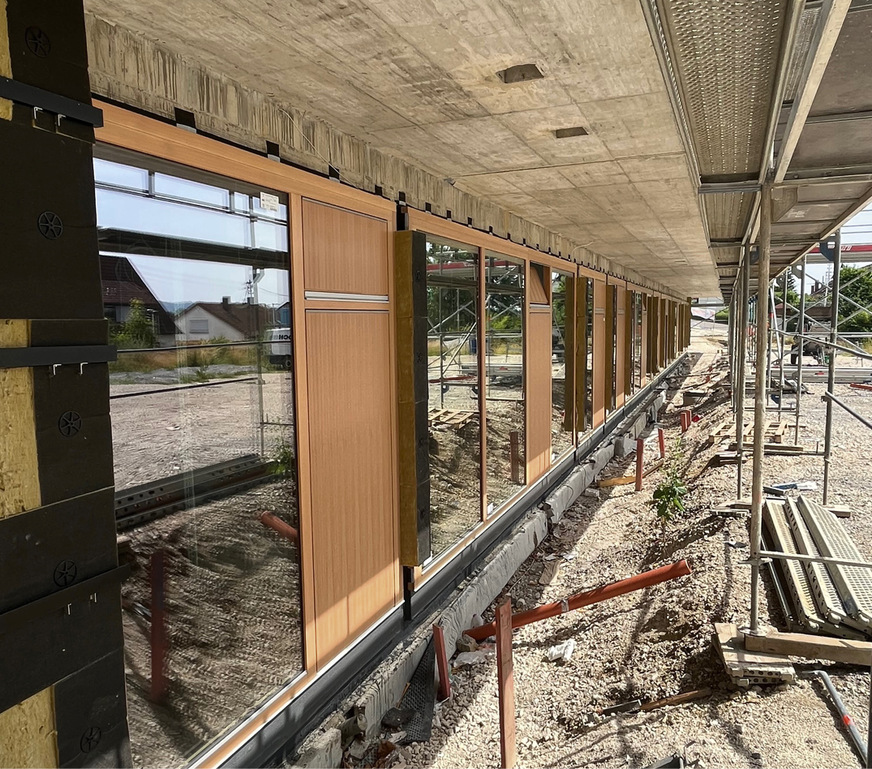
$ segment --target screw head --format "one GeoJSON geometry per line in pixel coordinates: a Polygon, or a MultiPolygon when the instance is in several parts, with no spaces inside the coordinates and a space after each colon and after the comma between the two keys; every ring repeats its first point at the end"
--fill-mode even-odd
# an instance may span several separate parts
{"type": "Polygon", "coordinates": [[[63,233],[63,223],[61,219],[56,213],[49,211],[45,211],[38,216],[38,228],[41,234],[47,239],[52,240],[59,238],[63,233]]]}
{"type": "Polygon", "coordinates": [[[55,584],[61,587],[65,587],[71,584],[76,579],[77,573],[77,568],[75,562],[71,560],[64,560],[55,567],[53,577],[55,584]]]}
{"type": "Polygon", "coordinates": [[[51,43],[47,34],[37,26],[31,26],[26,29],[25,34],[25,41],[28,48],[33,54],[41,58],[46,58],[49,54],[51,50],[51,43]]]}
{"type": "Polygon", "coordinates": [[[86,753],[91,751],[99,744],[102,734],[100,727],[93,726],[86,730],[82,735],[80,742],[81,750],[86,753]]]}
{"type": "Polygon", "coordinates": [[[82,426],[82,420],[78,412],[72,411],[67,411],[62,414],[58,421],[58,426],[59,430],[64,437],[72,437],[80,431],[82,426]]]}

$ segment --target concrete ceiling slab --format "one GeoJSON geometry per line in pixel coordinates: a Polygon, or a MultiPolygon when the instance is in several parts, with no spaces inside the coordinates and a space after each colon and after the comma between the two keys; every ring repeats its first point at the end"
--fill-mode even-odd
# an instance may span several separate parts
{"type": "Polygon", "coordinates": [[[519,216],[586,244],[590,235],[593,249],[646,275],[646,264],[674,264],[678,291],[686,295],[712,295],[717,282],[684,149],[639,0],[411,0],[401,3],[384,0],[345,0],[337,4],[259,2],[243,0],[180,3],[175,0],[85,0],[89,12],[280,102],[308,111],[346,133],[500,205],[519,216]],[[504,84],[497,72],[528,61],[541,69],[543,79],[504,84]],[[590,135],[557,140],[556,129],[583,126],[590,135]],[[655,238],[658,263],[651,255],[648,238],[655,238]]]}

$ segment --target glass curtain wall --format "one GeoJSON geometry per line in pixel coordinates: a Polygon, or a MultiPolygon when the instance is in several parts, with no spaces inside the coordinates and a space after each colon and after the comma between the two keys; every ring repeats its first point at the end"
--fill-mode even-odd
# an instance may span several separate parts
{"type": "Polygon", "coordinates": [[[456,543],[481,521],[481,423],[479,393],[478,331],[479,301],[479,265],[477,248],[429,236],[427,240],[428,376],[428,414],[429,438],[431,555],[435,557],[456,543]]]}
{"type": "Polygon", "coordinates": [[[572,293],[575,279],[572,275],[558,271],[551,271],[552,287],[552,432],[552,454],[557,458],[573,447],[572,426],[571,422],[572,408],[571,400],[575,394],[571,392],[567,393],[567,366],[574,366],[574,352],[571,348],[572,337],[569,331],[569,324],[575,323],[572,314],[572,293]]]}
{"type": "Polygon", "coordinates": [[[516,492],[524,486],[526,474],[525,441],[525,373],[524,332],[525,300],[524,263],[487,251],[485,265],[485,297],[486,317],[485,340],[487,461],[487,514],[492,514],[516,492]]]}
{"type": "Polygon", "coordinates": [[[639,292],[633,292],[633,315],[632,319],[633,329],[634,358],[633,363],[633,374],[632,376],[635,390],[641,389],[643,385],[644,365],[642,360],[643,332],[643,306],[644,296],[639,292]]]}
{"type": "Polygon", "coordinates": [[[277,193],[168,166],[147,158],[100,148],[106,158],[94,160],[104,312],[119,359],[109,366],[118,529],[123,533],[121,558],[133,567],[122,587],[129,720],[134,761],[137,766],[179,765],[258,706],[303,670],[298,507],[290,313],[287,200],[277,193]]]}
{"type": "Polygon", "coordinates": [[[617,286],[607,286],[607,300],[610,305],[610,327],[607,332],[610,339],[609,348],[607,354],[607,364],[611,373],[610,380],[610,386],[606,393],[607,404],[606,411],[607,415],[616,409],[616,395],[618,387],[617,377],[618,329],[618,317],[617,286]]]}

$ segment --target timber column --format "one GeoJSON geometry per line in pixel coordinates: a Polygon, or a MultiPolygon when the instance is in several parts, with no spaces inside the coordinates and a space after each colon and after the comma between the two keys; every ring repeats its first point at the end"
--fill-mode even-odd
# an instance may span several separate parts
{"type": "Polygon", "coordinates": [[[118,558],[116,544],[107,362],[113,357],[102,309],[92,161],[94,127],[101,124],[101,113],[91,106],[82,0],[0,0],[0,206],[0,568],[0,767],[128,766],[130,761],[126,714],[118,558]]]}

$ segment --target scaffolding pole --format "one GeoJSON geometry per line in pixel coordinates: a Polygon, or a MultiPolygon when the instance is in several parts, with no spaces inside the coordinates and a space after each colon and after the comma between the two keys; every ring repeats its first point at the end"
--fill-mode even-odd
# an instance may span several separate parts
{"type": "MultiPolygon", "coordinates": [[[[836,347],[838,332],[838,315],[840,284],[841,256],[841,230],[837,230],[835,236],[831,304],[831,318],[830,341],[832,347],[830,348],[827,391],[831,394],[834,390],[835,378],[835,364],[837,353],[836,347]]],[[[831,398],[827,400],[825,431],[824,466],[822,498],[824,506],[828,502],[829,473],[831,458],[832,438],[833,402],[831,398]]]]}
{"type": "Polygon", "coordinates": [[[759,635],[759,587],[760,555],[762,531],[764,433],[766,421],[766,396],[767,354],[769,346],[769,282],[772,212],[772,178],[769,174],[761,192],[759,241],[758,246],[759,256],[757,274],[757,337],[755,383],[755,415],[753,439],[752,503],[750,531],[751,601],[750,634],[759,635]]]}
{"type": "Polygon", "coordinates": [[[780,335],[779,354],[779,421],[781,420],[783,409],[785,379],[784,378],[784,358],[786,353],[787,313],[787,296],[789,276],[789,268],[784,271],[782,294],[782,313],[781,324],[782,334],[780,335]]]}
{"type": "Polygon", "coordinates": [[[737,471],[737,498],[742,499],[742,482],[744,454],[744,438],[743,434],[745,413],[744,405],[745,397],[745,383],[748,329],[748,302],[750,263],[750,245],[746,244],[743,249],[743,258],[740,270],[738,326],[739,332],[737,343],[737,355],[736,422],[736,443],[738,456],[737,471]]]}
{"type": "Polygon", "coordinates": [[[800,292],[799,311],[796,330],[799,335],[798,353],[796,375],[795,428],[795,436],[794,443],[799,446],[799,438],[801,403],[803,380],[803,365],[805,322],[806,296],[806,280],[807,256],[803,256],[802,263],[802,272],[800,284],[800,292]]]}
{"type": "Polygon", "coordinates": [[[728,343],[727,345],[729,364],[732,398],[731,406],[735,415],[737,405],[736,402],[736,366],[735,343],[735,321],[736,317],[735,310],[735,291],[728,306],[728,343]]]}

